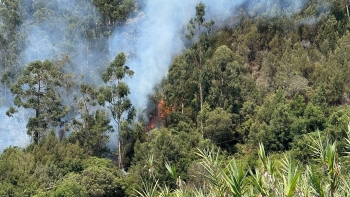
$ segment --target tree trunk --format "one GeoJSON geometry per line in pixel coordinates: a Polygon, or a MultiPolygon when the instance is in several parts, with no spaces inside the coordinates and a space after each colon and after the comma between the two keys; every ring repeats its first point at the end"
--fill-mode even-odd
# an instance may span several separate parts
{"type": "Polygon", "coordinates": [[[346,9],[347,13],[348,20],[350,21],[349,7],[349,5],[348,0],[345,0],[346,9]]]}
{"type": "Polygon", "coordinates": [[[181,104],[182,110],[181,111],[183,115],[184,112],[184,103],[182,101],[181,104]]]}
{"type": "MultiPolygon", "coordinates": [[[[117,144],[118,148],[118,168],[121,169],[122,169],[122,162],[121,147],[121,130],[122,118],[121,115],[117,122],[118,128],[118,146],[117,144]]],[[[121,100],[121,98],[118,99],[121,100]]]]}
{"type": "MultiPolygon", "coordinates": [[[[41,82],[39,79],[38,85],[37,100],[38,100],[37,103],[38,101],[37,105],[38,105],[36,109],[35,108],[36,115],[36,119],[39,120],[40,110],[38,109],[40,105],[40,95],[41,87],[41,83],[39,82],[41,82]]],[[[36,129],[34,132],[34,136],[33,136],[35,144],[38,144],[39,138],[39,133],[36,129]]]]}
{"type": "Polygon", "coordinates": [[[118,169],[122,169],[122,162],[121,147],[121,127],[120,129],[121,123],[121,117],[118,121],[118,145],[117,144],[118,148],[118,169]]]}
{"type": "MultiPolygon", "coordinates": [[[[35,144],[38,144],[39,140],[39,133],[36,129],[33,134],[33,139],[35,144]]],[[[36,118],[39,119],[38,116],[39,118],[39,111],[40,110],[36,109],[36,118]]]]}
{"type": "Polygon", "coordinates": [[[118,143],[118,168],[121,169],[122,169],[122,163],[121,148],[121,143],[120,136],[119,134],[118,143]]]}
{"type": "MultiPolygon", "coordinates": [[[[202,87],[201,83],[199,83],[200,95],[200,112],[202,112],[203,108],[203,98],[202,87]]],[[[200,128],[201,126],[201,130],[202,138],[204,136],[203,125],[203,121],[202,118],[200,124],[201,124],[200,128]]]]}
{"type": "Polygon", "coordinates": [[[202,85],[200,81],[199,85],[200,97],[200,111],[204,110],[203,109],[203,96],[202,85]]]}

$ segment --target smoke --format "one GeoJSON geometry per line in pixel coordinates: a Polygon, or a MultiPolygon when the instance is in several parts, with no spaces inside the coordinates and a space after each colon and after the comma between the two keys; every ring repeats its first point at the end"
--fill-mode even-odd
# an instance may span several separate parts
{"type": "MultiPolygon", "coordinates": [[[[144,8],[121,29],[117,28],[114,32],[111,43],[112,49],[111,60],[118,52],[125,51],[129,56],[128,64],[135,73],[132,80],[128,81],[131,88],[131,99],[138,109],[145,109],[147,104],[147,96],[152,90],[155,84],[159,82],[166,74],[169,66],[175,56],[180,54],[186,48],[185,45],[187,41],[184,37],[186,26],[191,18],[195,17],[195,7],[199,2],[199,0],[166,0],[148,0],[144,2],[144,8]]],[[[235,23],[234,19],[239,14],[239,10],[242,6],[247,8],[246,12],[251,15],[262,15],[267,17],[286,16],[290,16],[303,9],[307,1],[299,0],[292,1],[274,0],[255,0],[251,1],[245,0],[223,0],[217,1],[207,0],[203,0],[206,6],[206,20],[215,19],[215,27],[220,27],[230,19],[235,23]]]]}
{"type": "MultiPolygon", "coordinates": [[[[19,58],[23,66],[37,59],[42,60],[47,59],[52,60],[60,58],[62,54],[68,54],[75,68],[71,70],[76,76],[83,75],[85,81],[98,86],[102,84],[100,74],[114,57],[120,52],[125,52],[128,57],[127,64],[135,73],[133,77],[127,80],[131,90],[131,99],[136,108],[141,111],[147,107],[147,96],[152,90],[155,84],[159,82],[167,73],[168,68],[174,58],[186,49],[185,29],[190,19],[195,16],[195,7],[200,0],[148,0],[138,1],[141,9],[135,11],[123,27],[116,27],[108,40],[100,40],[108,45],[109,50],[101,50],[99,43],[92,43],[86,39],[89,33],[96,35],[96,31],[88,31],[100,18],[99,14],[89,0],[41,0],[37,1],[27,0],[23,4],[26,11],[24,15],[25,20],[19,31],[26,36],[25,46],[19,58]]],[[[253,16],[260,15],[268,17],[283,15],[290,17],[304,8],[307,0],[222,0],[218,1],[202,0],[206,5],[206,20],[214,19],[216,27],[220,27],[230,20],[236,25],[235,18],[242,7],[248,14],[253,16]]],[[[17,118],[9,118],[4,115],[4,108],[0,108],[0,152],[5,147],[11,145],[25,146],[29,141],[25,131],[26,118],[24,113],[17,118]],[[19,123],[14,125],[14,119],[19,123]]]]}
{"type": "MultiPolygon", "coordinates": [[[[20,60],[23,66],[35,60],[56,60],[67,54],[70,58],[76,69],[68,71],[78,76],[82,75],[86,77],[85,80],[95,83],[102,81],[94,76],[98,73],[95,73],[101,64],[104,57],[101,50],[98,50],[93,47],[94,43],[85,39],[91,34],[97,34],[93,26],[99,21],[100,17],[95,8],[88,0],[77,0],[73,1],[69,0],[48,0],[34,1],[26,0],[23,9],[29,11],[23,16],[25,20],[23,24],[20,28],[21,33],[26,36],[25,48],[20,55],[20,60]]],[[[102,38],[100,41],[105,42],[102,38]]]]}
{"type": "MultiPolygon", "coordinates": [[[[117,28],[114,32],[111,42],[112,53],[110,55],[111,60],[118,52],[125,51],[129,56],[127,64],[135,73],[132,79],[128,81],[131,91],[131,99],[137,109],[145,109],[147,104],[147,96],[152,90],[155,84],[159,82],[166,74],[169,66],[175,56],[181,53],[185,48],[186,41],[184,38],[184,30],[191,17],[195,17],[195,7],[198,2],[194,0],[178,1],[149,0],[145,2],[143,9],[139,11],[135,18],[129,20],[125,26],[121,29],[117,28]]],[[[236,1],[224,0],[217,2],[206,0],[205,3],[209,11],[206,16],[207,19],[222,20],[232,15],[232,10],[244,1],[236,1]]]]}
{"type": "Polygon", "coordinates": [[[0,127],[0,153],[6,148],[10,146],[15,146],[24,147],[30,144],[30,138],[27,134],[26,129],[26,123],[28,120],[28,111],[23,109],[12,117],[8,117],[5,113],[7,109],[3,107],[0,107],[0,118],[1,122],[0,127]]]}

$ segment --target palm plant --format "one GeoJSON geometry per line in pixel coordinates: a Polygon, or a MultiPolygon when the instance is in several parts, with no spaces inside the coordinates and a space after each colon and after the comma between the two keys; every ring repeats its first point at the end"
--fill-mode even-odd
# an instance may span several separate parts
{"type": "MultiPolygon", "coordinates": [[[[304,173],[299,169],[299,165],[289,154],[285,154],[277,166],[275,161],[270,159],[266,153],[263,145],[259,143],[258,155],[261,163],[261,167],[254,170],[245,171],[241,162],[238,162],[234,159],[227,163],[220,155],[220,151],[206,150],[198,150],[196,154],[201,158],[200,164],[204,171],[201,175],[205,178],[204,184],[199,187],[191,187],[183,183],[177,174],[175,166],[165,163],[166,168],[176,183],[176,189],[171,190],[169,186],[160,187],[156,179],[151,183],[143,183],[143,189],[137,192],[138,195],[144,197],[151,197],[155,196],[164,197],[214,197],[220,196],[224,197],[229,196],[237,197],[248,196],[277,196],[290,197],[294,196],[311,197],[315,196],[320,197],[349,196],[350,192],[350,184],[348,180],[341,172],[339,159],[336,150],[336,143],[329,143],[329,139],[323,140],[319,131],[316,137],[311,137],[312,144],[309,146],[311,150],[311,154],[316,157],[321,165],[325,175],[317,173],[311,166],[307,166],[304,173]],[[247,176],[248,172],[250,176],[247,176]]],[[[350,127],[349,125],[348,137],[346,140],[350,149],[350,127]]],[[[149,164],[154,161],[151,155],[149,164]]]]}
{"type": "Polygon", "coordinates": [[[205,174],[203,174],[204,178],[208,181],[208,185],[207,185],[210,191],[216,195],[214,196],[225,196],[227,188],[226,183],[223,177],[225,172],[222,168],[223,164],[223,161],[218,157],[220,156],[219,151],[215,154],[213,150],[203,150],[203,151],[198,149],[198,151],[196,154],[202,158],[201,166],[205,169],[205,174]]]}
{"type": "Polygon", "coordinates": [[[251,184],[257,193],[261,196],[268,196],[271,194],[273,194],[277,196],[280,194],[280,190],[281,190],[278,184],[277,185],[276,176],[275,161],[271,160],[267,155],[265,151],[264,147],[262,143],[259,143],[259,147],[258,152],[259,159],[262,164],[262,172],[259,171],[259,169],[255,169],[255,172],[249,171],[251,176],[250,179],[251,184]]]}
{"type": "Polygon", "coordinates": [[[307,166],[306,171],[306,175],[308,180],[308,184],[309,184],[312,190],[312,194],[321,197],[325,197],[325,192],[324,194],[322,183],[321,185],[321,180],[317,176],[313,170],[310,166],[307,166]]]}
{"type": "Polygon", "coordinates": [[[145,197],[156,197],[157,195],[157,187],[159,187],[158,184],[158,179],[155,183],[151,182],[147,182],[146,180],[146,182],[142,180],[142,185],[143,183],[142,189],[141,191],[135,190],[138,195],[136,196],[145,197]]]}
{"type": "Polygon", "coordinates": [[[233,159],[228,166],[227,172],[224,174],[224,178],[228,187],[231,192],[231,195],[234,197],[240,197],[244,195],[246,193],[247,189],[247,183],[246,176],[247,172],[244,172],[244,168],[241,162],[238,166],[235,160],[236,159],[233,159]]]}
{"type": "Polygon", "coordinates": [[[289,197],[293,196],[293,194],[296,188],[298,180],[301,174],[301,173],[298,169],[298,167],[295,162],[290,155],[288,158],[285,154],[285,156],[281,163],[282,165],[281,171],[280,173],[283,180],[284,195],[285,197],[289,197]]]}
{"type": "Polygon", "coordinates": [[[256,191],[258,193],[262,196],[268,196],[268,189],[266,187],[266,182],[261,173],[259,169],[255,169],[255,172],[254,172],[251,170],[249,170],[250,176],[250,180],[253,187],[256,191]]]}
{"type": "Polygon", "coordinates": [[[181,189],[182,187],[182,186],[186,183],[182,181],[180,176],[177,175],[176,168],[177,167],[173,166],[166,162],[165,165],[166,168],[175,182],[176,182],[177,189],[181,189]]]}
{"type": "Polygon", "coordinates": [[[171,195],[171,191],[169,187],[165,185],[164,187],[160,188],[160,191],[158,196],[161,197],[170,197],[171,195]]]}
{"type": "MultiPolygon", "coordinates": [[[[336,143],[330,144],[327,136],[326,143],[327,144],[324,144],[321,138],[320,132],[318,130],[318,139],[311,137],[311,139],[313,143],[313,145],[309,145],[312,150],[313,155],[318,157],[323,167],[323,169],[328,179],[326,187],[328,191],[328,195],[331,197],[334,197],[340,185],[340,174],[341,176],[340,168],[340,164],[337,157],[336,152],[336,143]]],[[[312,170],[308,173],[310,173],[310,177],[313,182],[311,183],[316,183],[316,185],[312,184],[314,190],[319,194],[323,193],[323,191],[319,190],[323,188],[320,186],[318,186],[318,182],[315,179],[317,178],[313,175],[312,170]]]]}

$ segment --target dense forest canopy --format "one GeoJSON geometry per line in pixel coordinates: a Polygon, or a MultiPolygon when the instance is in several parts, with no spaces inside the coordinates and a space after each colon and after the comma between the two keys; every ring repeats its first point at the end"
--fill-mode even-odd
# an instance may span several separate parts
{"type": "Polygon", "coordinates": [[[173,1],[151,0],[40,0],[36,1],[0,0],[0,69],[1,73],[0,100],[0,196],[332,196],[347,196],[350,192],[349,156],[350,148],[350,58],[350,28],[349,1],[327,0],[267,0],[173,1]]]}

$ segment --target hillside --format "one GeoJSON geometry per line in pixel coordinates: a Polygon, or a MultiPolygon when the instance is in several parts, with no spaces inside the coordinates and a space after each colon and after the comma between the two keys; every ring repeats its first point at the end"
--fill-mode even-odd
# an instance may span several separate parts
{"type": "Polygon", "coordinates": [[[292,1],[276,0],[257,1],[177,2],[118,0],[33,1],[1,0],[0,5],[0,63],[1,67],[0,110],[2,119],[0,129],[0,196],[347,196],[350,192],[349,179],[350,117],[350,58],[350,19],[347,1],[324,0],[310,1],[292,1]]]}

